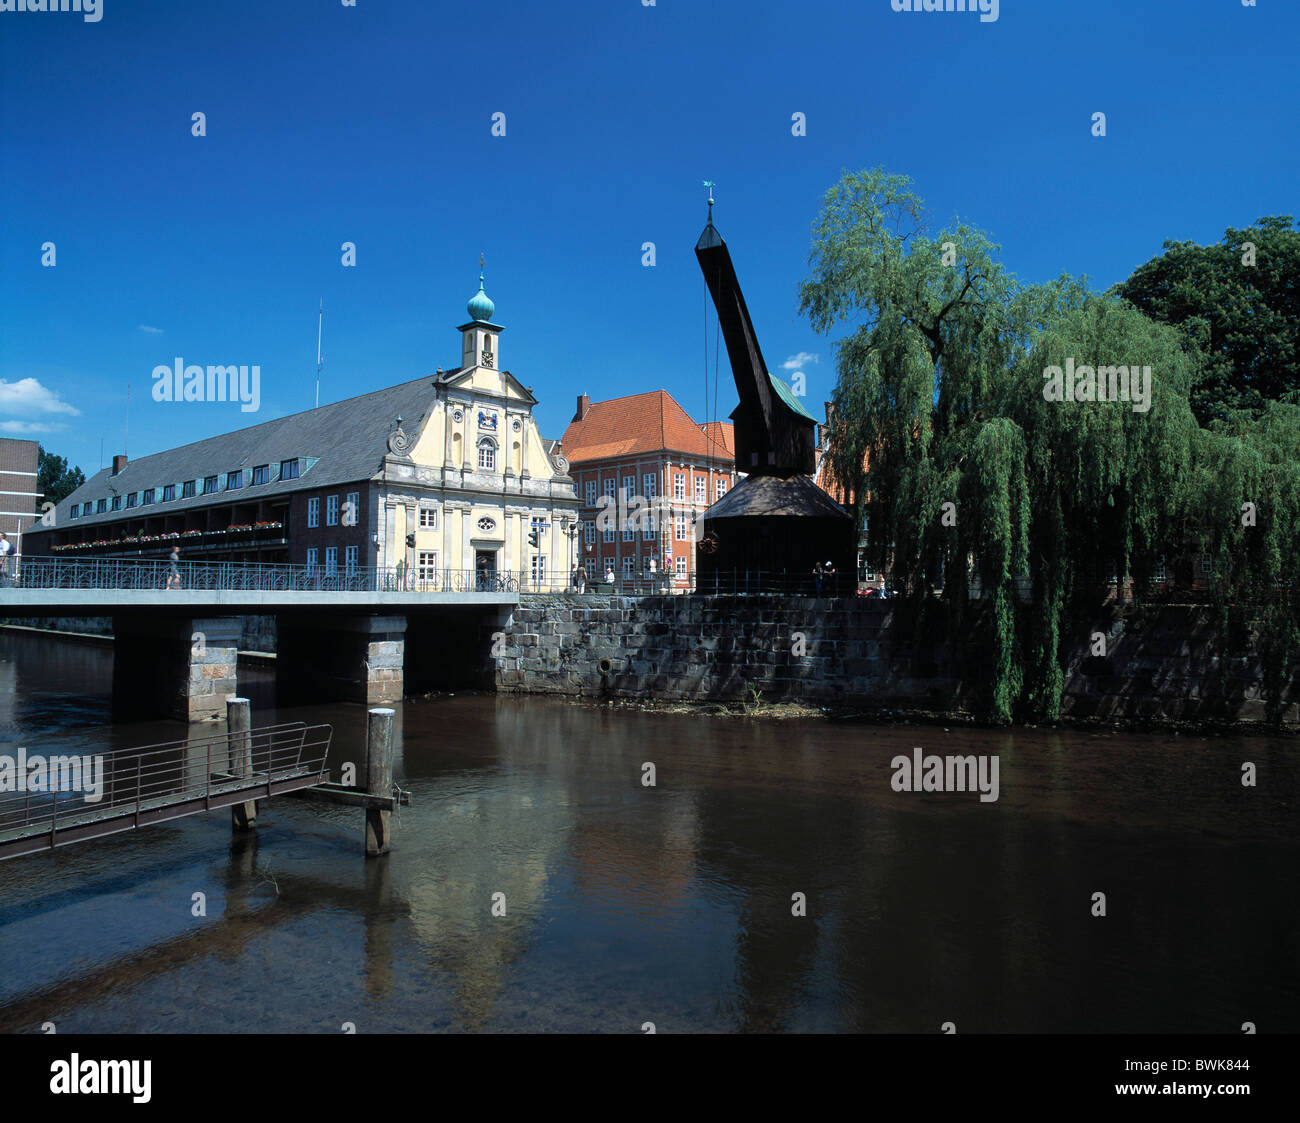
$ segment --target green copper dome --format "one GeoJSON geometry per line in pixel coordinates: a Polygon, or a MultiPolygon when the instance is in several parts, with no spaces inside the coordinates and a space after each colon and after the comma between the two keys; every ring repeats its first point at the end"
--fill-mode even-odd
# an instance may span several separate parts
{"type": "Polygon", "coordinates": [[[484,322],[490,322],[494,313],[494,303],[486,294],[483,287],[483,277],[481,273],[479,291],[468,301],[467,310],[472,320],[484,322]]]}

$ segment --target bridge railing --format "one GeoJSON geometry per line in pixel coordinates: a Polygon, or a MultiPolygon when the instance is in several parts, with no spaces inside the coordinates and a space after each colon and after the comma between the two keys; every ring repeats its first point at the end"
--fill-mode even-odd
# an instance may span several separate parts
{"type": "Polygon", "coordinates": [[[25,558],[9,584],[22,589],[133,590],[349,592],[484,593],[557,592],[568,588],[568,576],[535,577],[531,571],[410,567],[369,567],[214,561],[210,562],[116,559],[25,558]]]}
{"type": "Polygon", "coordinates": [[[332,726],[296,722],[263,727],[242,735],[223,734],[84,755],[23,748],[5,750],[0,760],[11,773],[16,789],[0,794],[0,859],[119,831],[231,803],[232,793],[247,792],[250,799],[272,794],[287,783],[301,785],[328,781],[326,762],[332,738],[332,726]]]}

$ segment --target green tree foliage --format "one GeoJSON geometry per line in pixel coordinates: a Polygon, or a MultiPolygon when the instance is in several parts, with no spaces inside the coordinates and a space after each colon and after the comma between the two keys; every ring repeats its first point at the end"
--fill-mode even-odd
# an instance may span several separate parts
{"type": "Polygon", "coordinates": [[[1242,408],[1258,414],[1269,400],[1279,400],[1289,391],[1300,389],[1300,229],[1291,216],[1262,218],[1244,230],[1228,229],[1219,244],[1202,246],[1190,241],[1164,243],[1164,254],[1143,265],[1114,290],[1152,318],[1181,327],[1205,351],[1206,361],[1190,397],[1193,409],[1202,425],[1242,408]]]}
{"type": "Polygon", "coordinates": [[[983,233],[960,222],[931,235],[908,179],[875,171],[845,174],[827,194],[814,231],[810,276],[801,284],[801,309],[823,333],[847,320],[850,333],[836,344],[837,372],[829,467],[867,527],[869,556],[925,615],[929,601],[942,602],[954,642],[974,639],[988,687],[988,717],[1005,723],[1017,713],[1050,719],[1059,715],[1064,652],[1098,613],[1111,575],[1131,575],[1141,596],[1158,564],[1188,551],[1207,550],[1220,561],[1219,597],[1282,606],[1265,612],[1265,641],[1286,666],[1297,646],[1296,614],[1275,595],[1300,558],[1300,406],[1271,405],[1260,424],[1239,413],[1210,432],[1200,429],[1190,404],[1193,387],[1203,384],[1204,355],[1186,333],[1154,321],[1115,294],[1099,295],[1068,275],[1046,285],[1021,285],[995,260],[996,248],[983,233]],[[1150,409],[1134,410],[1132,401],[1046,400],[1045,372],[1072,359],[1075,365],[1150,368],[1150,409]],[[1240,505],[1253,497],[1261,513],[1257,527],[1242,527],[1240,505]],[[956,504],[956,524],[943,518],[945,503],[956,504]]]}
{"type": "Polygon", "coordinates": [[[38,490],[43,495],[43,500],[57,504],[83,484],[86,478],[79,467],[70,468],[65,458],[46,451],[42,446],[38,446],[38,490]]]}

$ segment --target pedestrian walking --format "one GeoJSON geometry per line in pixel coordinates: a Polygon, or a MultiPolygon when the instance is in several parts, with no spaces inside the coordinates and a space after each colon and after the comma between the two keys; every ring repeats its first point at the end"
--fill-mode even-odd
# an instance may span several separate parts
{"type": "Polygon", "coordinates": [[[168,561],[169,565],[166,589],[168,590],[181,588],[181,577],[179,569],[179,548],[173,545],[168,561]]]}

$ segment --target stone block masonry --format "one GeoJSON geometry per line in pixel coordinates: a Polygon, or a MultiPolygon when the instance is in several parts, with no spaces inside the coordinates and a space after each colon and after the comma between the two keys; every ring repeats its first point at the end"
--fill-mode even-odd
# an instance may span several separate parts
{"type": "MultiPolygon", "coordinates": [[[[481,650],[494,649],[493,674],[498,691],[675,702],[797,702],[807,705],[962,715],[978,711],[982,683],[958,679],[939,636],[898,636],[897,602],[847,598],[547,596],[528,597],[499,624],[484,627],[481,650]]],[[[1080,635],[1068,655],[1062,717],[1110,722],[1261,721],[1263,665],[1257,654],[1221,661],[1209,611],[1193,605],[1131,610],[1080,635]],[[1106,658],[1089,655],[1092,630],[1109,635],[1106,658]]],[[[1300,670],[1292,667],[1284,699],[1283,722],[1300,726],[1300,670]]],[[[982,667],[977,655],[967,666],[982,667]]]]}

